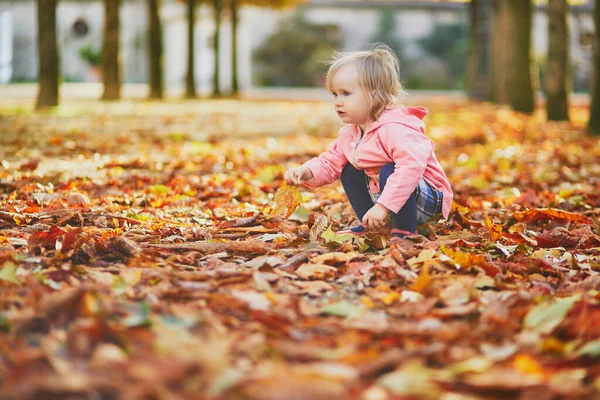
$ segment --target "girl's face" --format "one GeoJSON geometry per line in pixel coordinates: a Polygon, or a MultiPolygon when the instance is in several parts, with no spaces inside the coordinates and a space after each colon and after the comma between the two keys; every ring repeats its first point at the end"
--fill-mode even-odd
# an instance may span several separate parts
{"type": "Polygon", "coordinates": [[[358,70],[354,64],[348,64],[341,67],[332,78],[331,85],[334,107],[339,116],[344,123],[353,124],[364,126],[369,120],[369,102],[364,92],[360,87],[358,70]]]}

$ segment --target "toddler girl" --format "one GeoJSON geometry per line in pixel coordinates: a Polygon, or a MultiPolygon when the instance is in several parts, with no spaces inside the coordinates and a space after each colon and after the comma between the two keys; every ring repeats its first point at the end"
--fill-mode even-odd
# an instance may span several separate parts
{"type": "Polygon", "coordinates": [[[398,96],[403,89],[399,80],[399,67],[397,58],[391,49],[383,44],[371,50],[336,54],[327,73],[326,88],[332,93],[334,108],[341,120],[347,124],[340,130],[338,138],[320,155],[306,162],[300,167],[287,170],[284,175],[286,183],[296,185],[301,184],[312,188],[330,183],[340,177],[346,194],[361,224],[338,233],[364,234],[366,230],[378,231],[385,227],[387,214],[391,215],[394,227],[390,234],[400,237],[416,233],[418,223],[423,223],[439,212],[447,219],[451,206],[453,194],[448,180],[434,153],[432,140],[425,135],[425,126],[422,120],[428,112],[422,107],[405,108],[400,105],[398,96]]]}

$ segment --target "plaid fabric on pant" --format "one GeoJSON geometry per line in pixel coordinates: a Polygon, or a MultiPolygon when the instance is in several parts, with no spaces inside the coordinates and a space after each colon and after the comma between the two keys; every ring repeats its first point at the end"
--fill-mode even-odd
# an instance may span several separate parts
{"type": "Polygon", "coordinates": [[[421,224],[426,222],[435,215],[440,213],[442,209],[443,193],[429,185],[422,177],[416,189],[417,211],[417,223],[421,224]]]}

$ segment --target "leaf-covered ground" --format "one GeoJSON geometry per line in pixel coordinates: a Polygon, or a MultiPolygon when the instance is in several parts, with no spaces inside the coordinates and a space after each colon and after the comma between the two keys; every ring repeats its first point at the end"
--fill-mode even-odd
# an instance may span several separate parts
{"type": "Polygon", "coordinates": [[[27,109],[3,107],[0,123],[0,399],[367,399],[591,399],[600,397],[600,164],[600,142],[581,133],[588,112],[585,107],[572,109],[573,124],[546,123],[541,113],[529,118],[501,108],[480,104],[429,104],[428,129],[457,196],[450,218],[421,228],[420,235],[398,240],[377,234],[360,241],[334,234],[355,220],[339,184],[301,192],[302,205],[288,219],[274,201],[284,170],[320,153],[335,136],[339,124],[327,103],[206,101],[194,103],[138,103],[70,105],[49,113],[31,114],[27,109]]]}

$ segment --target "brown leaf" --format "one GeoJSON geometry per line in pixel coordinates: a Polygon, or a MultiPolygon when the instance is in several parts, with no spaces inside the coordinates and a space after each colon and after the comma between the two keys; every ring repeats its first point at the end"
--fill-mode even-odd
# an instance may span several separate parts
{"type": "Polygon", "coordinates": [[[546,248],[563,247],[570,247],[578,243],[580,239],[571,235],[565,228],[556,228],[556,229],[538,234],[535,236],[538,246],[546,248]]]}
{"type": "Polygon", "coordinates": [[[310,230],[309,234],[311,242],[315,243],[320,239],[322,234],[327,228],[329,224],[329,220],[325,215],[319,214],[314,218],[314,222],[310,230]]]}

